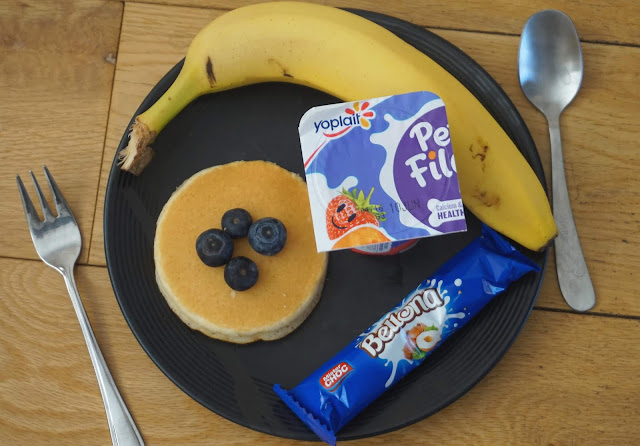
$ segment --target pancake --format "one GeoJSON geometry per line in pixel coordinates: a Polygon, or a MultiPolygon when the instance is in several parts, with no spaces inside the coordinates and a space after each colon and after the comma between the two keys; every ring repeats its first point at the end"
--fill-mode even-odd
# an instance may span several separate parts
{"type": "Polygon", "coordinates": [[[157,283],[170,308],[190,327],[214,338],[237,343],[278,339],[292,332],[305,320],[319,300],[324,282],[328,258],[327,253],[317,253],[306,184],[300,177],[272,163],[261,161],[239,161],[206,169],[197,173],[183,183],[171,196],[158,218],[154,243],[154,255],[157,283]],[[234,256],[246,256],[257,264],[259,271],[258,281],[251,289],[240,292],[233,291],[224,281],[224,267],[208,267],[199,259],[195,247],[196,238],[207,229],[220,228],[222,215],[231,208],[245,208],[252,216],[254,221],[264,217],[275,217],[283,222],[287,230],[287,241],[283,250],[274,256],[263,256],[252,250],[246,238],[234,239],[234,256]]]}

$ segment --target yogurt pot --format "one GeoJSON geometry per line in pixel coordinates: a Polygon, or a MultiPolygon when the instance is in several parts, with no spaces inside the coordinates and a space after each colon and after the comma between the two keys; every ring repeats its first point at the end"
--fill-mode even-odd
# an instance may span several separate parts
{"type": "Polygon", "coordinates": [[[305,113],[298,125],[316,242],[318,252],[348,249],[364,254],[379,255],[396,254],[410,248],[421,238],[467,230],[444,102],[434,93],[421,91],[404,94],[315,107],[305,113]]]}

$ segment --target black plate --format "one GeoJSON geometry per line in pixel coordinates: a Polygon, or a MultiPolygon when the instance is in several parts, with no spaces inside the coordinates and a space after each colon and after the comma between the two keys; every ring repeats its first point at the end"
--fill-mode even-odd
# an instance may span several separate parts
{"type": "MultiPolygon", "coordinates": [[[[338,101],[329,95],[304,87],[282,84],[262,84],[201,97],[179,114],[160,134],[154,145],[157,155],[139,178],[120,171],[114,160],[107,188],[104,215],[104,233],[107,264],[116,297],[129,326],[148,355],[173,382],[202,405],[239,424],[269,434],[305,440],[316,438],[271,391],[275,382],[286,388],[294,386],[393,306],[421,281],[480,233],[478,220],[469,213],[467,233],[424,239],[406,253],[392,257],[367,257],[347,251],[332,253],[322,299],[314,311],[298,330],[281,340],[241,346],[217,341],[191,330],[172,313],[155,284],[153,246],[156,218],[173,191],[186,179],[203,168],[238,160],[268,159],[304,177],[297,128],[300,117],[309,107],[338,101]]],[[[543,272],[528,275],[495,300],[460,332],[436,351],[422,367],[391,389],[340,432],[339,440],[371,436],[406,426],[433,414],[460,397],[488,373],[509,348],[525,322],[535,300],[543,272]]],[[[363,11],[352,11],[384,26],[437,61],[468,87],[482,102],[513,139],[544,184],[542,166],[530,134],[509,98],[484,70],[455,46],[425,30],[398,19],[363,11]]],[[[169,71],[144,100],[136,115],[156,101],[178,75],[182,62],[169,71]]],[[[529,255],[544,269],[547,252],[529,255]]],[[[127,144],[126,130],[118,150],[127,144]]]]}

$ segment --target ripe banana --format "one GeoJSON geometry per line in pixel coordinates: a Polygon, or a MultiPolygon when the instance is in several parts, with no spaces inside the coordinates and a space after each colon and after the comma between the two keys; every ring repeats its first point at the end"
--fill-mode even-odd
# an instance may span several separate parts
{"type": "Polygon", "coordinates": [[[544,189],[527,162],[500,126],[474,96],[456,79],[434,61],[377,24],[345,11],[321,5],[293,2],[259,4],[236,9],[217,18],[199,32],[190,45],[182,70],[167,92],[147,111],[137,116],[131,130],[128,146],[120,154],[121,168],[138,175],[150,160],[153,153],[149,145],[168,122],[195,98],[201,95],[261,82],[292,82],[321,90],[346,101],[350,101],[422,90],[432,91],[442,98],[446,106],[463,200],[466,206],[485,223],[529,249],[541,250],[558,234],[544,189]]]}

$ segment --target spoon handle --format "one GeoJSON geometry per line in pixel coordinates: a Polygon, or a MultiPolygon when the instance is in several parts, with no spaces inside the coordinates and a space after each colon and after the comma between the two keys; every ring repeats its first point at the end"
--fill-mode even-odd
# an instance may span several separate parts
{"type": "Polygon", "coordinates": [[[595,304],[595,293],[580,244],[572,212],[566,181],[561,141],[559,116],[548,117],[550,134],[552,167],[553,214],[558,228],[558,236],[555,240],[555,253],[557,273],[560,289],[565,300],[573,309],[582,312],[591,309],[595,304]]]}

